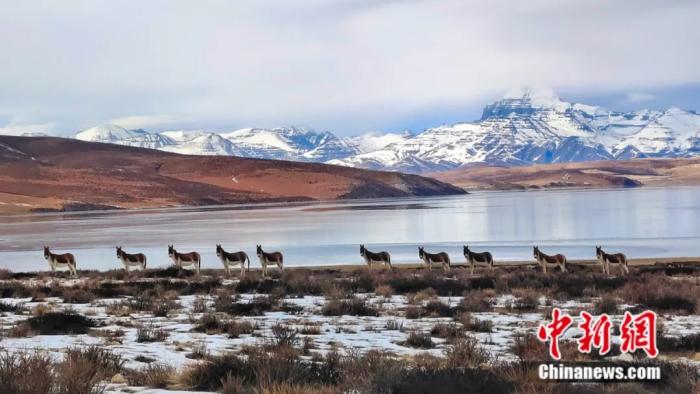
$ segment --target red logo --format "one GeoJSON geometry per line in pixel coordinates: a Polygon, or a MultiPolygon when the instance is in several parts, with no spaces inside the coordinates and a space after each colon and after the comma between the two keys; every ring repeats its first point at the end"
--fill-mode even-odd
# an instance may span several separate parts
{"type": "Polygon", "coordinates": [[[658,349],[656,343],[656,322],[657,316],[655,312],[651,311],[646,311],[634,316],[626,311],[620,328],[621,350],[622,353],[633,352],[640,348],[645,351],[648,357],[655,358],[658,354],[658,349]]]}
{"type": "Polygon", "coordinates": [[[572,324],[573,320],[568,314],[562,314],[558,308],[554,308],[552,312],[552,322],[547,325],[540,325],[537,334],[539,340],[543,342],[550,340],[550,347],[549,351],[551,356],[558,361],[561,357],[559,349],[559,338],[568,328],[572,324]]]}
{"type": "MultiPolygon", "coordinates": [[[[620,349],[622,353],[634,352],[639,349],[644,350],[648,357],[653,358],[658,355],[658,349],[656,343],[656,323],[657,315],[652,311],[645,311],[637,315],[633,315],[626,311],[620,326],[620,349]]],[[[583,336],[578,339],[578,350],[583,353],[590,353],[594,347],[598,349],[601,355],[607,354],[611,348],[611,331],[612,323],[608,314],[602,314],[597,318],[586,312],[580,312],[582,321],[577,327],[583,331],[583,336]]],[[[540,325],[536,337],[543,342],[549,341],[549,352],[551,357],[558,360],[562,357],[559,348],[559,339],[573,323],[572,317],[555,307],[552,311],[552,319],[550,323],[540,325]]]]}

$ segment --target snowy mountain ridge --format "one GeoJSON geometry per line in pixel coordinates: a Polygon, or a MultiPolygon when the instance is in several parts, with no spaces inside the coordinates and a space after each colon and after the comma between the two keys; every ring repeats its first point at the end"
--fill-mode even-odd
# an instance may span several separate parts
{"type": "Polygon", "coordinates": [[[430,128],[416,135],[407,132],[383,134],[374,132],[347,138],[340,138],[328,131],[319,132],[298,127],[262,128],[246,128],[224,133],[216,133],[202,130],[150,133],[142,129],[128,130],[116,125],[101,125],[79,132],[75,137],[82,140],[135,146],[196,155],[233,155],[258,158],[321,162],[332,164],[374,169],[422,172],[450,169],[476,163],[507,165],[521,165],[646,157],[686,157],[700,154],[700,115],[695,112],[672,108],[664,111],[644,110],[629,112],[609,111],[600,107],[562,101],[553,92],[523,89],[507,93],[502,99],[485,106],[480,120],[430,128]]]}

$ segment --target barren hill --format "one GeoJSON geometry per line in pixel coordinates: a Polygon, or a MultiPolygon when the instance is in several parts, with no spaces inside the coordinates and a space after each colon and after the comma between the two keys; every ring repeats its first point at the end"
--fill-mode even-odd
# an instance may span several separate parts
{"type": "Polygon", "coordinates": [[[515,189],[571,187],[635,187],[639,186],[700,185],[700,158],[680,158],[676,159],[644,159],[586,162],[574,163],[508,167],[490,166],[473,166],[429,174],[433,177],[467,189],[491,189],[498,190],[515,189]]]}
{"type": "Polygon", "coordinates": [[[389,172],[380,172],[320,164],[244,158],[225,156],[189,156],[147,149],[50,137],[26,137],[0,136],[0,212],[17,212],[43,210],[73,210],[170,206],[329,199],[419,196],[463,194],[463,189],[425,177],[389,172]]]}

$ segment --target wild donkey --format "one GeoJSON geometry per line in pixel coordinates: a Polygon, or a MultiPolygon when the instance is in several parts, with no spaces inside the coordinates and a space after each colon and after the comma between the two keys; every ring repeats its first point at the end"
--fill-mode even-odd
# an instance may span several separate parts
{"type": "Polygon", "coordinates": [[[608,254],[603,251],[601,246],[596,246],[596,256],[603,268],[604,273],[610,275],[610,264],[619,264],[621,274],[629,273],[628,264],[627,259],[625,254],[621,253],[612,254],[608,254]]]}
{"type": "Polygon", "coordinates": [[[536,245],[533,250],[533,256],[537,262],[542,268],[544,273],[548,272],[547,271],[547,265],[559,266],[563,272],[567,272],[565,266],[567,261],[565,256],[561,254],[557,254],[553,256],[542,253],[536,245]]]}
{"type": "Polygon", "coordinates": [[[281,252],[277,251],[269,253],[263,251],[261,245],[257,245],[256,252],[262,266],[263,276],[267,276],[267,266],[269,265],[276,264],[283,272],[283,256],[281,252]]]}
{"type": "Polygon", "coordinates": [[[493,258],[490,252],[483,252],[479,253],[470,251],[469,247],[465,245],[463,248],[463,252],[465,257],[467,261],[471,266],[471,271],[470,275],[474,275],[474,269],[476,264],[484,264],[488,266],[490,271],[493,269],[494,263],[493,258]]]}
{"type": "Polygon", "coordinates": [[[44,246],[44,257],[49,263],[52,272],[55,272],[56,268],[66,268],[70,271],[73,276],[77,276],[76,260],[73,254],[69,253],[61,254],[57,254],[51,253],[48,246],[44,246]]]}
{"type": "Polygon", "coordinates": [[[393,266],[392,268],[390,255],[387,251],[383,251],[376,253],[372,252],[366,249],[364,245],[360,245],[360,254],[364,259],[370,272],[372,269],[372,264],[382,264],[386,266],[393,271],[393,266]]]}
{"type": "Polygon", "coordinates": [[[199,274],[201,266],[201,259],[200,254],[196,252],[182,253],[177,252],[173,246],[174,245],[168,245],[168,255],[173,261],[175,265],[181,269],[185,266],[191,265],[196,269],[196,273],[199,274]]]}
{"type": "Polygon", "coordinates": [[[240,272],[241,277],[245,276],[245,262],[248,261],[248,269],[249,271],[250,261],[247,254],[243,251],[232,253],[227,252],[222,248],[220,244],[216,244],[216,254],[220,259],[225,269],[227,276],[230,276],[230,267],[240,265],[241,273],[240,272]]]}
{"type": "Polygon", "coordinates": [[[446,272],[450,268],[450,259],[448,254],[444,252],[433,254],[425,252],[423,246],[418,248],[419,257],[428,268],[430,270],[432,264],[441,264],[446,272]]]}
{"type": "Polygon", "coordinates": [[[117,257],[121,260],[124,265],[126,271],[128,272],[130,266],[137,267],[137,266],[142,269],[146,269],[147,261],[146,257],[143,253],[131,254],[127,253],[123,250],[121,246],[116,246],[116,253],[117,257]]]}

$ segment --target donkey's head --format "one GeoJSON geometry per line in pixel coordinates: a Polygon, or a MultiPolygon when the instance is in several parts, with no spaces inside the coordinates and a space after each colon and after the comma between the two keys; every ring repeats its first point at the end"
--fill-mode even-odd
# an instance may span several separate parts
{"type": "Polygon", "coordinates": [[[222,254],[223,250],[220,244],[217,244],[216,247],[216,254],[219,258],[222,254]]]}
{"type": "Polygon", "coordinates": [[[117,246],[116,249],[116,255],[119,259],[122,255],[123,251],[121,246],[117,246]]]}
{"type": "Polygon", "coordinates": [[[256,254],[258,257],[262,257],[263,253],[263,251],[261,245],[256,245],[256,254]]]}
{"type": "Polygon", "coordinates": [[[47,259],[48,260],[50,255],[50,251],[48,246],[44,246],[44,255],[45,259],[47,259]]]}
{"type": "Polygon", "coordinates": [[[168,256],[172,258],[175,255],[176,251],[173,245],[168,245],[168,256]]]}
{"type": "Polygon", "coordinates": [[[469,246],[465,245],[463,247],[463,254],[466,256],[470,254],[469,246]]]}
{"type": "Polygon", "coordinates": [[[597,258],[601,258],[603,254],[603,251],[601,246],[597,246],[596,244],[596,256],[597,258]]]}
{"type": "Polygon", "coordinates": [[[534,246],[533,251],[533,257],[535,258],[539,258],[540,254],[540,252],[538,246],[534,246]]]}
{"type": "Polygon", "coordinates": [[[424,248],[422,247],[418,247],[418,253],[420,258],[424,258],[423,257],[425,253],[424,248]]]}
{"type": "Polygon", "coordinates": [[[366,250],[363,244],[361,244],[360,247],[360,254],[363,258],[365,255],[366,250]]]}

